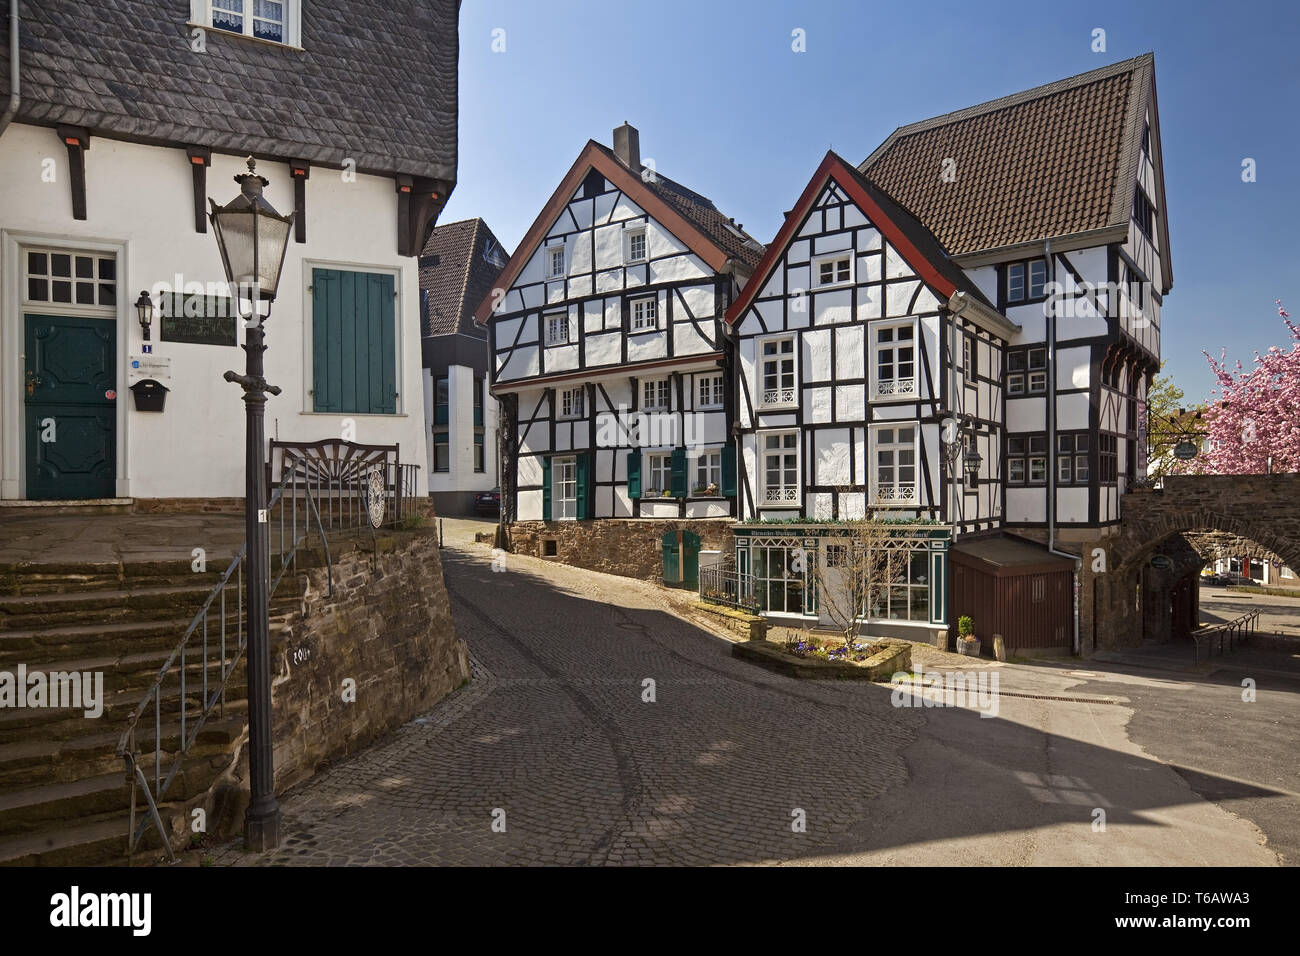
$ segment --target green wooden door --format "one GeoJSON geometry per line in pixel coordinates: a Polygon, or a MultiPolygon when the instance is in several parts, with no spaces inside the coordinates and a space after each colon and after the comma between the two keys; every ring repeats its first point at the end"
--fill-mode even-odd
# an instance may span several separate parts
{"type": "Polygon", "coordinates": [[[701,548],[701,540],[698,534],[690,531],[684,531],[682,535],[683,551],[683,564],[684,568],[682,586],[688,589],[698,591],[699,587],[699,555],[701,548]]]}
{"type": "Polygon", "coordinates": [[[116,346],[115,322],[103,319],[29,314],[25,316],[25,373],[24,378],[26,453],[26,495],[28,499],[72,499],[113,497],[115,492],[116,346]]]}

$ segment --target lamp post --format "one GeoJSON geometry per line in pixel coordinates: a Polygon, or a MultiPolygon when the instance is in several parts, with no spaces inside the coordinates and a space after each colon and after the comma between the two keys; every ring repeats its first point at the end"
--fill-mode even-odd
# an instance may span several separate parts
{"type": "Polygon", "coordinates": [[[261,852],[278,846],[280,813],[274,793],[269,636],[269,593],[264,418],[267,393],[278,395],[282,391],[264,378],[264,322],[275,297],[294,215],[281,216],[261,195],[268,181],[256,173],[254,159],[248,158],[248,172],[234,177],[241,187],[240,195],[223,207],[211,200],[210,217],[228,281],[246,328],[246,374],[226,371],[224,379],[242,385],[246,412],[246,551],[248,599],[248,634],[246,651],[249,715],[249,759],[251,800],[245,816],[244,837],[246,849],[261,852]],[[242,299],[249,299],[248,316],[243,315],[242,299]],[[261,302],[267,303],[266,316],[261,314],[261,302]]]}
{"type": "Polygon", "coordinates": [[[142,290],[135,304],[137,310],[138,320],[142,329],[143,341],[150,342],[150,330],[154,308],[152,300],[147,291],[142,290]]]}

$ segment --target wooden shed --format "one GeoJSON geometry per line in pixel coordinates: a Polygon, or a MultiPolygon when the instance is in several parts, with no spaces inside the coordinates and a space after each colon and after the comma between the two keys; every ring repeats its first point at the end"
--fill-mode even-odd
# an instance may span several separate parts
{"type": "Polygon", "coordinates": [[[984,653],[991,653],[993,633],[1003,635],[1008,654],[1023,652],[1071,653],[1073,648],[1073,562],[1031,541],[1006,534],[956,543],[950,553],[952,576],[950,631],[954,640],[959,616],[971,616],[984,653]]]}

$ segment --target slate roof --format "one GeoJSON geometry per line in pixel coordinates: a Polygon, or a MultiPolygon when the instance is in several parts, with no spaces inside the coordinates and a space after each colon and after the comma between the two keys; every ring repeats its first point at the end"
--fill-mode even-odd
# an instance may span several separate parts
{"type": "Polygon", "coordinates": [[[953,256],[1125,224],[1131,215],[1144,112],[1152,85],[1154,55],[1149,54],[898,129],[858,167],[868,178],[914,214],[953,256]],[[955,160],[955,181],[946,183],[941,175],[945,159],[955,160]]]}
{"type": "MultiPolygon", "coordinates": [[[[41,0],[21,4],[21,103],[16,121],[42,125],[69,124],[108,136],[165,144],[205,146],[220,151],[339,165],[350,156],[362,172],[419,176],[455,183],[457,157],[458,0],[305,2],[301,20],[302,51],[207,29],[205,54],[190,50],[188,0],[41,0]]],[[[8,43],[0,44],[0,97],[9,94],[8,43]]]]}
{"type": "Polygon", "coordinates": [[[458,333],[484,338],[487,331],[473,320],[474,309],[488,293],[509,258],[509,254],[481,218],[475,218],[439,225],[434,229],[419,259],[420,287],[425,299],[425,310],[422,319],[422,335],[430,336],[458,333]]]}
{"type": "MultiPolygon", "coordinates": [[[[711,200],[657,172],[652,180],[642,180],[652,192],[703,233],[716,245],[733,258],[742,263],[752,272],[762,257],[764,246],[738,226],[718,209],[711,200]]],[[[593,141],[596,147],[616,162],[621,162],[612,149],[593,141]]]]}

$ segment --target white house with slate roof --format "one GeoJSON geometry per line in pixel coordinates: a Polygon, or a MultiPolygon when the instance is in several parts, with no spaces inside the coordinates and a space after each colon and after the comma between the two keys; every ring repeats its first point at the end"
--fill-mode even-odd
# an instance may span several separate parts
{"type": "Polygon", "coordinates": [[[88,27],[86,4],[67,0],[20,4],[17,88],[11,89],[8,25],[0,27],[0,110],[16,93],[17,109],[0,117],[0,500],[239,499],[244,485],[244,412],[238,389],[222,380],[223,371],[243,368],[242,325],[232,317],[219,254],[207,221],[209,197],[224,205],[239,192],[233,178],[252,154],[273,207],[298,216],[267,330],[266,376],[284,391],[268,400],[267,438],[306,443],[344,437],[369,445],[399,445],[401,462],[420,465],[419,494],[427,490],[418,256],[456,180],[458,2],[452,0],[400,5],[368,0],[341,5],[309,0],[172,0],[100,0],[88,27]],[[168,388],[163,411],[137,411],[130,386],[147,377],[168,388]],[[134,304],[142,290],[150,292],[156,315],[146,341],[134,304]],[[391,63],[401,62],[402,84],[393,84],[391,63]]]}

